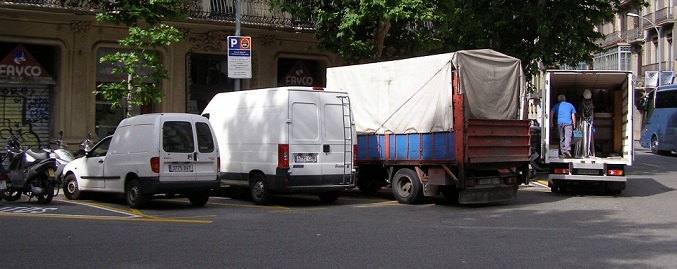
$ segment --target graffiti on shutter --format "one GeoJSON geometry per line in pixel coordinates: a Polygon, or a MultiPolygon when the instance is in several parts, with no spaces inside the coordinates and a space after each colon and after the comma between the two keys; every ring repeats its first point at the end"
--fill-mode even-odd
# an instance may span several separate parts
{"type": "Polygon", "coordinates": [[[22,146],[26,146],[35,149],[49,147],[50,107],[50,93],[49,86],[43,85],[4,85],[0,84],[0,137],[0,143],[6,143],[11,129],[18,138],[22,146]]]}

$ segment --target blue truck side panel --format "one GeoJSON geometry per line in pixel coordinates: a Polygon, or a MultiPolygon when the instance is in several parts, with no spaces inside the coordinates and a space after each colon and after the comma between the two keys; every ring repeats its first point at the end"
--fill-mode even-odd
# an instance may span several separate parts
{"type": "Polygon", "coordinates": [[[358,148],[357,161],[370,161],[389,160],[394,161],[429,160],[433,161],[450,160],[454,160],[454,139],[453,132],[437,132],[433,133],[390,134],[362,134],[357,136],[357,144],[358,148]]]}

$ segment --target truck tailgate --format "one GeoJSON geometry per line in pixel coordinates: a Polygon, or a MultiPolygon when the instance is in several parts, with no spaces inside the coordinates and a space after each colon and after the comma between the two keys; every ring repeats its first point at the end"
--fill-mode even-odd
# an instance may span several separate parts
{"type": "Polygon", "coordinates": [[[495,164],[506,163],[528,162],[530,157],[530,122],[527,120],[468,120],[466,124],[464,151],[465,151],[464,158],[466,165],[491,163],[495,164]]]}

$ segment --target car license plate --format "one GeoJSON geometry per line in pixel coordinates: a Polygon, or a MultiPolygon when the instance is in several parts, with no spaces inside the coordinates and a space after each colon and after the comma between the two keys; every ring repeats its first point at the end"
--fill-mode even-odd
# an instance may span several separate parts
{"type": "Polygon", "coordinates": [[[315,153],[295,153],[294,156],[294,162],[297,163],[317,163],[317,154],[315,153]]]}
{"type": "Polygon", "coordinates": [[[6,188],[6,182],[4,180],[0,180],[0,190],[5,190],[6,188]]]}
{"type": "Polygon", "coordinates": [[[193,172],[193,165],[189,164],[187,165],[169,165],[169,172],[193,172]]]}

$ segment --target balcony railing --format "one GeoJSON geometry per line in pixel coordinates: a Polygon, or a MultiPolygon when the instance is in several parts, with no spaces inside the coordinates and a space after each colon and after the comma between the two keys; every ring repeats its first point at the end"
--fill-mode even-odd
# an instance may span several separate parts
{"type": "Polygon", "coordinates": [[[653,20],[654,15],[652,12],[651,14],[647,14],[643,16],[646,19],[641,19],[642,23],[642,27],[646,29],[651,28],[654,26],[650,23],[654,21],[653,20]]]}
{"type": "MultiPolygon", "coordinates": [[[[315,29],[313,21],[295,19],[289,13],[276,9],[270,10],[270,0],[242,0],[241,7],[241,22],[244,24],[253,24],[277,27],[288,27],[308,29],[315,29]]],[[[188,20],[199,20],[220,21],[235,22],[235,0],[192,0],[187,7],[188,20]]],[[[86,0],[4,0],[0,2],[0,6],[5,5],[43,7],[47,8],[64,9],[90,10],[94,12],[100,12],[103,8],[90,5],[90,1],[86,0]]]]}
{"type": "Polygon", "coordinates": [[[640,28],[635,28],[621,33],[621,40],[625,41],[629,43],[638,42],[644,39],[644,29],[640,28]]]}
{"type": "Polygon", "coordinates": [[[620,32],[615,31],[615,32],[605,35],[605,37],[601,40],[600,41],[600,45],[603,47],[609,46],[610,45],[614,45],[621,41],[621,37],[620,32]]]}
{"type": "Polygon", "coordinates": [[[654,21],[657,25],[665,22],[674,21],[674,15],[672,11],[672,8],[664,8],[655,12],[655,21],[654,21]]]}

